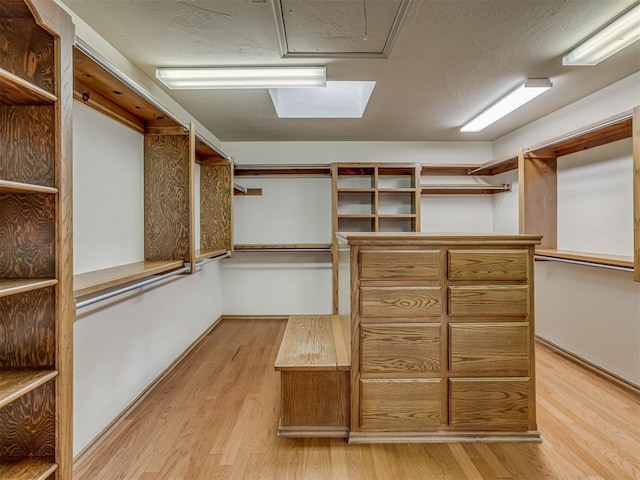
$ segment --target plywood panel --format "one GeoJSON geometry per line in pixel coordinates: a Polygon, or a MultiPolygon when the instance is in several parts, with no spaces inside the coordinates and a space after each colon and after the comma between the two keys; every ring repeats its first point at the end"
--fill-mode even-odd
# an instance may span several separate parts
{"type": "Polygon", "coordinates": [[[200,216],[201,250],[232,250],[232,192],[231,165],[200,165],[200,216]]]}
{"type": "Polygon", "coordinates": [[[361,280],[404,280],[427,281],[437,281],[440,277],[440,250],[360,250],[361,280]]]}
{"type": "Polygon", "coordinates": [[[54,399],[53,382],[48,382],[8,405],[0,410],[0,456],[54,456],[55,430],[54,399]]]}
{"type": "Polygon", "coordinates": [[[361,327],[361,369],[362,373],[383,372],[387,373],[400,372],[438,372],[440,368],[440,323],[420,325],[397,324],[392,326],[373,326],[367,325],[361,327]]]}
{"type": "Polygon", "coordinates": [[[466,379],[460,378],[458,379],[450,379],[450,396],[451,400],[450,425],[454,427],[482,430],[527,430],[529,419],[529,378],[486,378],[466,379]]]}
{"type": "Polygon", "coordinates": [[[29,366],[34,367],[51,367],[55,365],[55,288],[46,288],[24,293],[0,298],[0,365],[7,367],[29,366]]]}
{"type": "Polygon", "coordinates": [[[449,286],[449,315],[456,316],[507,315],[529,315],[529,290],[528,286],[449,286]]]}
{"type": "Polygon", "coordinates": [[[528,276],[528,250],[514,250],[500,249],[482,250],[478,249],[468,250],[449,250],[448,275],[450,280],[526,280],[528,276]]]}
{"type": "Polygon", "coordinates": [[[145,260],[181,260],[190,261],[190,204],[191,200],[190,183],[190,155],[189,136],[155,135],[144,135],[144,165],[145,235],[145,260]]]}
{"type": "Polygon", "coordinates": [[[528,323],[501,323],[493,324],[485,323],[463,324],[449,324],[450,338],[450,371],[457,373],[471,372],[476,373],[506,372],[505,375],[524,376],[529,375],[529,343],[530,335],[528,323]]]}
{"type": "Polygon", "coordinates": [[[23,183],[54,187],[55,183],[54,169],[55,141],[55,106],[22,106],[18,107],[0,106],[0,170],[0,179],[23,183]]]}
{"type": "Polygon", "coordinates": [[[557,249],[557,158],[534,158],[526,157],[520,152],[518,167],[519,191],[519,233],[542,235],[541,248],[557,249]]]}
{"type": "Polygon", "coordinates": [[[361,305],[361,316],[366,317],[400,317],[437,316],[442,313],[442,287],[361,287],[360,291],[361,305]]]}
{"type": "Polygon", "coordinates": [[[11,278],[48,278],[55,277],[55,225],[54,218],[55,198],[51,195],[44,194],[24,195],[9,195],[0,195],[0,277],[11,278]]]}
{"type": "Polygon", "coordinates": [[[440,379],[362,379],[360,383],[361,400],[360,423],[363,430],[419,430],[439,427],[442,413],[440,386],[440,379]]]}
{"type": "Polygon", "coordinates": [[[54,41],[52,36],[37,25],[32,18],[0,18],[0,45],[2,45],[2,55],[0,55],[0,67],[51,93],[55,93],[54,41]]]}

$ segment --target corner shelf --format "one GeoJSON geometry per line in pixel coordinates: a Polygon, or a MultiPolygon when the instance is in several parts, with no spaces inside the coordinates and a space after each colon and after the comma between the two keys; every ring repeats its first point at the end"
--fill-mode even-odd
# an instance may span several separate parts
{"type": "Polygon", "coordinates": [[[0,105],[22,106],[25,105],[54,105],[57,100],[55,95],[23,79],[0,67],[0,97],[0,105]]]}
{"type": "Polygon", "coordinates": [[[74,276],[74,285],[73,294],[76,299],[90,295],[97,294],[116,287],[157,275],[169,272],[183,267],[183,261],[142,261],[75,275],[74,276]]]}
{"type": "Polygon", "coordinates": [[[13,369],[0,369],[0,408],[5,406],[45,383],[53,379],[59,374],[54,370],[19,369],[11,368],[13,369]]]}
{"type": "Polygon", "coordinates": [[[425,184],[421,185],[421,195],[428,195],[459,194],[493,194],[511,191],[511,184],[478,184],[425,184]]]}

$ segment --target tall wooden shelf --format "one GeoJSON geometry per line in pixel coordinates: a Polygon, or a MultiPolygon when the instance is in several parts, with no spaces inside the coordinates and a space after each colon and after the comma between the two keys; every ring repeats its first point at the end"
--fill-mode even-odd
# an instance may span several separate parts
{"type": "Polygon", "coordinates": [[[218,250],[231,250],[233,242],[231,238],[232,220],[233,173],[231,163],[222,154],[198,137],[193,124],[184,124],[159,106],[155,101],[124,78],[119,77],[105,61],[84,48],[75,48],[74,53],[74,99],[144,135],[144,261],[83,274],[76,276],[76,297],[97,294],[108,289],[175,269],[176,262],[189,264],[191,273],[195,272],[197,261],[214,256],[218,250]],[[196,220],[195,189],[195,175],[196,161],[200,166],[200,218],[196,220]],[[196,251],[195,221],[201,223],[201,249],[196,251]]]}
{"type": "Polygon", "coordinates": [[[331,165],[332,185],[332,237],[333,281],[333,309],[337,313],[338,273],[338,256],[336,232],[420,232],[420,197],[421,191],[420,182],[421,166],[417,164],[361,163],[335,163],[331,165]]]}
{"type": "Polygon", "coordinates": [[[15,479],[44,478],[70,480],[72,472],[72,422],[71,417],[73,305],[72,301],[71,148],[71,53],[74,40],[74,30],[70,17],[50,0],[12,0],[0,3],[0,37],[5,42],[0,57],[0,238],[4,239],[0,254],[0,329],[4,332],[0,346],[0,477],[15,479]]]}

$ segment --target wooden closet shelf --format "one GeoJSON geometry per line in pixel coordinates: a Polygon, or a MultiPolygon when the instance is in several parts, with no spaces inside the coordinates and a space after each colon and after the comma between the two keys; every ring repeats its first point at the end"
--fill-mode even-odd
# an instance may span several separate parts
{"type": "Polygon", "coordinates": [[[74,298],[78,298],[100,292],[135,281],[161,274],[183,267],[183,260],[176,261],[144,261],[112,267],[105,269],[74,275],[74,298]]]}
{"type": "Polygon", "coordinates": [[[372,187],[338,187],[337,190],[338,193],[373,193],[377,190],[376,189],[372,187]]]}
{"type": "Polygon", "coordinates": [[[596,264],[608,266],[612,266],[626,268],[634,268],[633,256],[629,256],[613,255],[594,253],[548,249],[536,249],[535,254],[539,256],[547,257],[551,259],[563,259],[596,264]]]}
{"type": "Polygon", "coordinates": [[[501,193],[511,191],[511,184],[429,184],[421,186],[421,193],[424,195],[460,194],[490,194],[501,193]]]}
{"type": "Polygon", "coordinates": [[[33,84],[1,68],[0,69],[0,105],[53,105],[57,100],[56,96],[33,84]]]}
{"type": "Polygon", "coordinates": [[[59,372],[52,370],[16,369],[0,369],[0,408],[5,406],[23,396],[43,384],[51,380],[57,376],[59,372]]]}
{"type": "Polygon", "coordinates": [[[234,176],[265,176],[270,175],[274,176],[287,175],[307,175],[312,176],[319,175],[323,176],[332,174],[330,165],[314,164],[294,164],[288,165],[284,164],[270,165],[266,164],[242,165],[236,164],[234,168],[234,176]]]}
{"type": "Polygon", "coordinates": [[[468,175],[485,175],[492,176],[498,174],[518,169],[518,162],[519,152],[514,152],[492,160],[491,160],[473,168],[468,171],[468,175]]]}
{"type": "Polygon", "coordinates": [[[47,480],[57,469],[57,464],[53,463],[53,459],[32,457],[11,459],[5,457],[0,462],[0,478],[4,479],[19,480],[47,480]]]}
{"type": "Polygon", "coordinates": [[[470,170],[474,170],[482,165],[476,164],[421,164],[421,175],[442,176],[449,176],[468,175],[470,170]]]}
{"type": "Polygon", "coordinates": [[[372,219],[376,217],[376,215],[374,214],[369,214],[341,213],[337,213],[337,218],[343,218],[364,219],[372,219]]]}
{"type": "Polygon", "coordinates": [[[203,250],[199,249],[197,250],[196,251],[196,261],[199,261],[214,257],[225,255],[228,251],[223,249],[215,250],[203,250]]]}
{"type": "Polygon", "coordinates": [[[236,244],[234,247],[234,251],[250,251],[273,250],[280,250],[284,251],[293,250],[331,250],[331,244],[243,244],[236,244]]]}
{"type": "Polygon", "coordinates": [[[54,286],[58,283],[56,279],[14,279],[0,278],[0,297],[9,296],[49,287],[54,286]]]}
{"type": "Polygon", "coordinates": [[[395,214],[377,214],[378,218],[383,219],[409,219],[416,218],[416,214],[411,213],[401,214],[397,214],[393,213],[395,214]]]}
{"type": "Polygon", "coordinates": [[[5,180],[0,180],[0,194],[37,194],[41,193],[48,194],[55,194],[59,191],[56,188],[38,185],[28,184],[18,182],[14,182],[5,180]]]}

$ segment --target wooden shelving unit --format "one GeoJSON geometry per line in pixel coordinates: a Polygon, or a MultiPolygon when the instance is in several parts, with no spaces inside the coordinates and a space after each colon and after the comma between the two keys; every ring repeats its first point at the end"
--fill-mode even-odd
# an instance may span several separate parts
{"type": "MultiPolygon", "coordinates": [[[[332,180],[332,208],[333,298],[334,314],[337,310],[338,272],[337,240],[335,232],[420,232],[420,175],[423,167],[418,164],[392,164],[334,163],[331,168],[332,180]]],[[[453,167],[457,172],[460,166],[448,165],[447,175],[453,167]]]]}
{"type": "Polygon", "coordinates": [[[421,187],[421,193],[424,195],[443,195],[454,194],[458,195],[463,194],[493,194],[511,191],[511,184],[468,184],[423,184],[421,187]]]}
{"type": "Polygon", "coordinates": [[[53,2],[45,0],[15,0],[0,3],[0,36],[3,42],[3,52],[0,56],[0,236],[2,243],[0,254],[0,329],[3,333],[0,348],[0,478],[70,480],[72,473],[72,349],[73,319],[71,255],[72,248],[71,201],[71,53],[74,40],[74,29],[70,18],[53,2]]]}
{"type": "Polygon", "coordinates": [[[634,265],[633,256],[625,256],[605,254],[582,252],[561,250],[549,249],[536,249],[536,255],[550,259],[559,259],[572,260],[589,264],[593,264],[607,266],[611,266],[623,268],[633,269],[634,265]]]}
{"type": "Polygon", "coordinates": [[[195,160],[200,166],[200,255],[196,254],[196,260],[213,256],[218,256],[220,251],[228,251],[233,252],[233,215],[234,175],[233,163],[228,159],[222,156],[210,146],[196,138],[196,151],[195,160]],[[203,257],[203,252],[212,252],[208,257],[203,257]]]}

